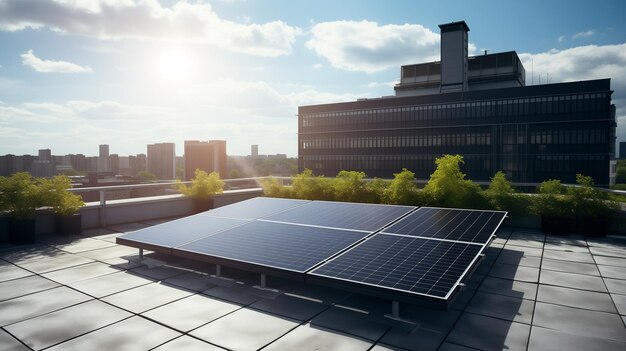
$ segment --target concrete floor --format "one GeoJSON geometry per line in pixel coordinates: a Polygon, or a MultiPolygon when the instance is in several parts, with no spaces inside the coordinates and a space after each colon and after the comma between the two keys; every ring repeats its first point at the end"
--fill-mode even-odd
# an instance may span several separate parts
{"type": "Polygon", "coordinates": [[[90,230],[71,238],[50,238],[35,246],[0,246],[0,350],[218,350],[222,349],[243,350],[265,349],[270,350],[503,350],[626,350],[626,237],[590,239],[574,236],[556,237],[525,229],[502,228],[464,290],[446,312],[401,304],[401,316],[415,324],[399,322],[384,317],[390,310],[390,302],[356,294],[269,277],[267,283],[273,290],[257,290],[258,275],[225,268],[221,272],[225,279],[212,277],[214,266],[186,260],[165,260],[163,256],[151,255],[139,263],[136,249],[115,245],[115,237],[124,232],[160,223],[153,221],[90,230]]]}

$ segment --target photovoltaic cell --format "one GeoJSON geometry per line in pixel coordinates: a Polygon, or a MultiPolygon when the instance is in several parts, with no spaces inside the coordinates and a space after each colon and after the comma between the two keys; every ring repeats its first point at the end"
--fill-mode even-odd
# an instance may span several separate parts
{"type": "Polygon", "coordinates": [[[356,283],[391,289],[404,292],[420,294],[443,299],[448,297],[464,274],[475,260],[484,246],[479,245],[433,240],[406,236],[377,234],[317,268],[309,274],[356,283]]]}
{"type": "Polygon", "coordinates": [[[251,199],[220,207],[198,214],[202,216],[221,217],[250,220],[267,216],[281,212],[311,202],[308,200],[284,199],[275,198],[257,197],[251,199]]]}
{"type": "Polygon", "coordinates": [[[219,232],[228,229],[244,224],[247,221],[227,218],[220,218],[201,216],[195,215],[138,230],[119,237],[121,239],[138,243],[142,243],[169,248],[187,243],[219,232]]]}
{"type": "Polygon", "coordinates": [[[263,220],[268,220],[280,222],[336,228],[358,230],[373,232],[383,227],[391,222],[415,209],[415,207],[403,206],[381,205],[350,203],[318,201],[314,201],[304,205],[273,215],[263,218],[263,220]]]}
{"type": "Polygon", "coordinates": [[[436,208],[422,207],[395,223],[389,227],[384,229],[384,233],[400,234],[414,236],[435,238],[484,244],[488,242],[499,226],[506,215],[506,212],[469,210],[436,208]]]}
{"type": "Polygon", "coordinates": [[[314,227],[310,227],[268,222],[254,221],[230,230],[225,231],[184,245],[175,250],[197,253],[212,257],[223,258],[251,264],[283,269],[302,273],[365,237],[366,233],[314,227]]]}

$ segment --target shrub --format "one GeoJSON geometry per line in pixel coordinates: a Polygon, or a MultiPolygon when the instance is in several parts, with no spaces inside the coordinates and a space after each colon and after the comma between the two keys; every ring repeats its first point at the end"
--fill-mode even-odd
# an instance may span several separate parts
{"type": "Polygon", "coordinates": [[[419,191],[415,183],[415,177],[414,173],[404,168],[400,173],[394,173],[394,179],[390,182],[388,187],[384,189],[382,199],[384,204],[410,205],[414,205],[417,199],[416,193],[419,191]]]}
{"type": "Polygon", "coordinates": [[[529,202],[528,197],[517,193],[517,191],[513,188],[503,172],[499,171],[491,179],[488,189],[484,191],[484,193],[486,200],[489,204],[489,208],[501,211],[507,211],[512,216],[520,216],[528,211],[529,202]]]}
{"type": "Polygon", "coordinates": [[[67,190],[71,188],[71,181],[66,175],[61,175],[48,179],[41,179],[40,182],[44,205],[52,207],[54,213],[65,216],[69,216],[77,213],[84,204],[81,196],[72,193],[67,190]]]}
{"type": "Polygon", "coordinates": [[[4,179],[0,184],[0,191],[2,198],[0,201],[3,205],[4,209],[10,211],[13,216],[18,219],[28,219],[33,218],[37,208],[43,206],[43,200],[41,188],[36,183],[34,179],[28,172],[20,172],[14,174],[10,177],[4,179]]]}
{"type": "Polygon", "coordinates": [[[331,182],[334,194],[334,198],[339,201],[354,202],[368,202],[371,196],[369,194],[364,181],[365,176],[366,176],[364,172],[349,171],[342,170],[338,174],[331,182]]]}
{"type": "Polygon", "coordinates": [[[470,208],[484,208],[486,205],[480,193],[480,187],[475,183],[465,178],[465,174],[460,171],[460,164],[464,163],[462,155],[444,155],[435,161],[437,167],[431,176],[424,190],[432,199],[434,205],[445,207],[470,208]]]}
{"type": "Polygon", "coordinates": [[[282,181],[276,178],[271,177],[269,178],[265,178],[261,180],[261,185],[264,191],[264,195],[268,197],[281,198],[291,198],[292,196],[290,188],[286,187],[282,184],[282,181]]]}
{"type": "Polygon", "coordinates": [[[218,172],[212,172],[208,174],[204,171],[196,169],[194,178],[192,179],[192,183],[190,187],[186,185],[182,184],[182,182],[178,181],[177,187],[180,192],[186,196],[189,196],[198,199],[207,199],[216,194],[219,194],[223,192],[224,183],[220,178],[218,172]]]}
{"type": "Polygon", "coordinates": [[[315,176],[310,169],[306,169],[306,170],[292,178],[292,193],[294,198],[313,200],[333,200],[335,199],[332,187],[331,180],[322,176],[315,176]]]}
{"type": "Polygon", "coordinates": [[[575,215],[580,216],[596,217],[608,219],[612,216],[612,212],[617,208],[617,204],[609,200],[609,194],[594,187],[594,183],[592,177],[577,174],[576,178],[578,185],[567,189],[567,194],[571,197],[573,205],[573,210],[575,215]]]}

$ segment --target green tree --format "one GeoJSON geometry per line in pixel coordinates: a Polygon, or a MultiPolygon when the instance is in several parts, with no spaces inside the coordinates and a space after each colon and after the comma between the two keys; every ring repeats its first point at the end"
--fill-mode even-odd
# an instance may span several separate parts
{"type": "Polygon", "coordinates": [[[435,160],[437,168],[433,173],[423,191],[432,197],[434,204],[444,207],[473,208],[483,208],[485,205],[480,195],[480,187],[475,183],[465,178],[465,174],[460,171],[460,164],[464,163],[462,155],[444,155],[435,160]]]}
{"type": "Polygon", "coordinates": [[[152,173],[147,171],[141,171],[137,173],[137,177],[139,178],[140,183],[142,183],[151,182],[156,180],[156,176],[152,173]]]}

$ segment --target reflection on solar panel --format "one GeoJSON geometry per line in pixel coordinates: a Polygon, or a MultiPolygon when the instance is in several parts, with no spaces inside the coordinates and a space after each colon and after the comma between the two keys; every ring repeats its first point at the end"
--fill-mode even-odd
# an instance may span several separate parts
{"type": "Polygon", "coordinates": [[[318,201],[314,201],[307,204],[262,219],[267,220],[289,223],[320,226],[347,229],[367,231],[372,232],[378,230],[416,208],[415,207],[403,206],[381,205],[349,203],[318,201]]]}
{"type": "Polygon", "coordinates": [[[273,198],[258,197],[243,201],[233,204],[221,207],[199,214],[201,216],[223,217],[250,220],[267,216],[281,212],[311,202],[308,200],[282,199],[273,198]]]}
{"type": "Polygon", "coordinates": [[[187,244],[175,249],[175,254],[183,251],[242,262],[299,272],[303,273],[314,266],[365,237],[366,233],[314,227],[307,227],[276,223],[256,221],[187,244]]]}
{"type": "MultiPolygon", "coordinates": [[[[136,246],[144,244],[171,249],[172,247],[181,245],[246,223],[246,221],[234,219],[200,216],[192,216],[135,231],[118,238],[118,243],[131,246],[136,246]]],[[[154,247],[149,248],[154,250],[154,247]]]]}
{"type": "Polygon", "coordinates": [[[413,237],[394,235],[377,234],[366,241],[358,245],[309,273],[309,274],[358,283],[440,298],[447,298],[482,249],[481,245],[432,240],[413,237]]]}
{"type": "Polygon", "coordinates": [[[483,211],[437,208],[422,207],[384,230],[384,233],[402,234],[407,235],[477,243],[487,243],[495,232],[506,215],[506,212],[494,211],[483,211]]]}

